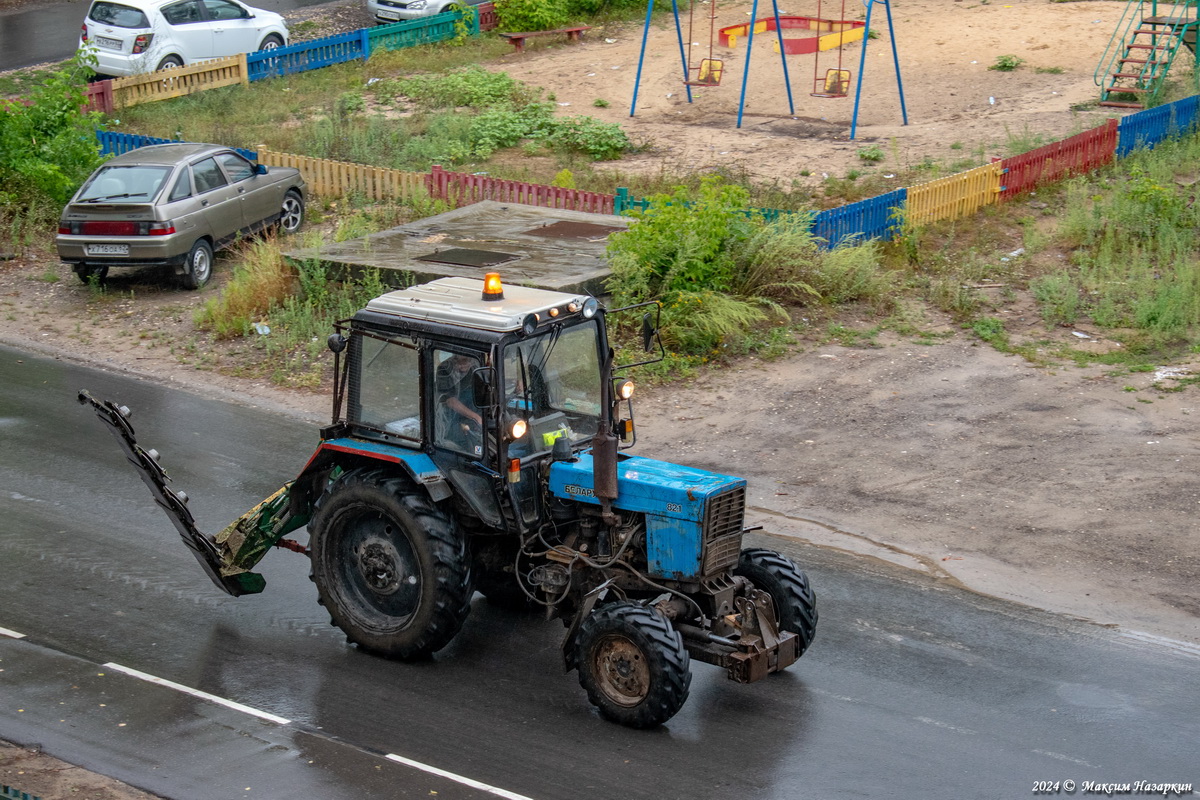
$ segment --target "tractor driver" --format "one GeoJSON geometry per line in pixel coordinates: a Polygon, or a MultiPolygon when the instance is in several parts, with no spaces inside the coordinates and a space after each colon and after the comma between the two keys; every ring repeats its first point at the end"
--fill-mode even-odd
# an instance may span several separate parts
{"type": "Polygon", "coordinates": [[[478,435],[482,427],[482,418],[474,403],[472,376],[474,371],[481,366],[477,357],[463,354],[451,354],[437,366],[435,381],[438,396],[438,438],[453,444],[460,448],[477,449],[478,435]]]}

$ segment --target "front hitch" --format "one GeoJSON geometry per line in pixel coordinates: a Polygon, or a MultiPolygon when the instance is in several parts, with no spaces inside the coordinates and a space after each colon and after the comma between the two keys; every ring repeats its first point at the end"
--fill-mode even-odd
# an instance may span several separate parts
{"type": "Polygon", "coordinates": [[[734,598],[736,612],[713,619],[710,626],[702,627],[677,622],[675,626],[683,636],[686,650],[693,659],[725,668],[729,678],[740,683],[750,683],[782,670],[794,663],[799,658],[798,635],[779,627],[772,600],[767,592],[751,588],[746,596],[734,598]]]}
{"type": "Polygon", "coordinates": [[[90,404],[115,438],[131,464],[151,491],[156,503],[166,512],[184,541],[213,583],[232,596],[262,592],[266,581],[256,573],[244,572],[222,575],[223,561],[220,548],[214,540],[197,529],[193,517],[187,507],[187,495],[168,488],[169,477],[158,461],[158,453],[153,450],[145,450],[137,443],[133,428],[129,421],[129,410],[110,401],[101,401],[94,398],[85,389],[78,393],[78,401],[84,405],[90,404]]]}

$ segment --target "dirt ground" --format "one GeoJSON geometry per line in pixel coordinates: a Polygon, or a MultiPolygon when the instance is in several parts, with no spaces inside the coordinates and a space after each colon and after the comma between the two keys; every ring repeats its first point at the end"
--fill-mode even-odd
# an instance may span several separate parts
{"type": "MultiPolygon", "coordinates": [[[[983,593],[1167,638],[1200,643],[1200,490],[1196,485],[1200,388],[1172,392],[1178,376],[1200,371],[1200,361],[1168,371],[1111,376],[1103,368],[1039,367],[981,344],[928,311],[919,327],[942,336],[918,342],[883,333],[870,346],[848,348],[811,339],[786,358],[767,362],[751,359],[680,385],[642,392],[637,407],[640,453],[748,477],[751,520],[768,530],[909,566],[983,593]]],[[[591,114],[622,125],[649,149],[612,169],[652,171],[739,166],[760,178],[787,184],[860,169],[890,173],[928,157],[947,163],[976,151],[999,156],[1008,137],[1033,132],[1051,140],[1100,124],[1108,112],[1071,110],[1098,98],[1092,72],[1125,4],[1116,0],[979,2],[969,0],[897,0],[893,13],[909,123],[903,127],[884,10],[877,7],[871,26],[884,35],[869,42],[856,141],[847,140],[854,100],[812,99],[813,56],[789,57],[796,113],[789,113],[778,57],[761,37],[755,49],[742,129],[735,126],[745,47],[713,51],[727,65],[722,87],[695,89],[692,105],[685,102],[674,30],[652,28],[635,117],[628,117],[642,26],[607,29],[575,46],[530,45],[525,55],[510,54],[496,67],[553,92],[564,114],[591,114]],[[987,69],[1003,54],[1025,59],[1022,68],[1008,73],[987,69]],[[856,152],[874,143],[887,155],[877,167],[863,163],[856,152]]],[[[219,345],[193,330],[192,313],[227,278],[232,263],[221,259],[214,290],[182,293],[116,274],[108,294],[96,297],[44,252],[30,250],[0,264],[0,342],[319,420],[328,414],[325,394],[277,389],[266,380],[231,378],[251,344],[219,345]]],[[[36,754],[0,747],[2,780],[44,797],[134,798],[112,787],[69,793],[69,783],[41,783],[57,774],[75,780],[74,768],[44,764],[36,754]]],[[[1003,312],[1015,342],[1051,338],[1099,349],[1116,346],[1090,327],[1046,331],[1031,307],[1016,303],[1003,312]]],[[[750,2],[721,2],[717,26],[748,20],[750,2]]],[[[707,56],[707,21],[698,10],[692,39],[707,56]]],[[[781,4],[780,14],[816,14],[814,1],[781,4]]],[[[857,78],[861,45],[851,45],[841,57],[857,78]]],[[[837,54],[824,53],[819,70],[836,67],[837,54]]],[[[862,4],[846,3],[848,18],[863,17],[862,4]]]]}
{"type": "MultiPolygon", "coordinates": [[[[730,49],[715,42],[710,57],[722,60],[725,70],[720,87],[693,87],[690,105],[683,85],[679,41],[671,21],[650,29],[634,117],[629,118],[644,30],[641,23],[585,35],[583,47],[548,47],[532,39],[525,56],[510,55],[501,67],[514,76],[551,91],[565,114],[587,114],[624,125],[637,141],[652,145],[645,153],[612,166],[623,172],[683,171],[736,164],[761,180],[816,182],[825,174],[843,177],[850,169],[888,174],[930,158],[948,164],[981,150],[983,157],[1003,155],[1008,138],[1040,133],[1049,142],[1100,124],[1110,114],[1102,110],[1074,111],[1073,106],[1093,104],[1099,96],[1092,76],[1126,3],[1115,0],[1079,2],[956,0],[898,0],[892,3],[892,37],[885,5],[875,4],[870,27],[881,35],[866,42],[866,64],[860,71],[863,43],[851,43],[839,51],[788,57],[791,106],[773,32],[757,34],[748,75],[741,129],[736,126],[747,52],[742,38],[730,49]],[[851,71],[851,96],[843,99],[813,98],[814,80],[839,67],[851,71]],[[858,151],[875,144],[887,157],[871,168],[858,157],[858,151]],[[1024,60],[1020,68],[1010,72],[988,69],[1006,54],[1024,60]],[[909,125],[904,125],[892,47],[894,40],[909,125]],[[862,86],[854,141],[849,140],[860,73],[862,86]]],[[[681,12],[682,35],[695,63],[710,56],[709,16],[715,4],[715,29],[749,21],[752,0],[699,0],[693,19],[681,12]]],[[[866,19],[863,3],[820,0],[821,17],[866,19]]],[[[779,0],[779,15],[817,16],[818,0],[779,0]]],[[[759,2],[758,18],[771,16],[771,2],[759,2]]]]}

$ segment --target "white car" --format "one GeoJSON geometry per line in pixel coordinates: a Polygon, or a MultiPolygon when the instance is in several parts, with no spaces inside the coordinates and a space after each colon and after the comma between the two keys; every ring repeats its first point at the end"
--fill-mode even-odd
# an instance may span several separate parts
{"type": "Polygon", "coordinates": [[[96,71],[102,75],[127,76],[188,65],[199,61],[277,48],[288,44],[288,31],[283,17],[276,13],[251,7],[233,0],[93,0],[82,27],[80,48],[92,48],[97,58],[96,71]]]}
{"type": "Polygon", "coordinates": [[[367,0],[366,5],[368,12],[373,16],[377,23],[388,23],[438,14],[448,10],[451,5],[455,4],[476,6],[493,0],[367,0]]]}

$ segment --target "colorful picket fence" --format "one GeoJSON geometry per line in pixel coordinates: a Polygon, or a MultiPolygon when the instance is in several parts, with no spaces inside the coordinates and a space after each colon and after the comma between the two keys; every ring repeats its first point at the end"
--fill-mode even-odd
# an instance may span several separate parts
{"type": "MultiPolygon", "coordinates": [[[[458,36],[462,12],[451,11],[429,17],[367,28],[310,41],[223,59],[206,61],[169,71],[112,79],[91,84],[87,91],[87,109],[106,113],[136,104],[182,96],[197,91],[298,73],[355,60],[367,59],[376,50],[393,50],[450,40],[458,36]]],[[[467,33],[472,36],[497,27],[498,21],[493,5],[489,3],[474,8],[467,23],[467,33]]]]}
{"type": "Polygon", "coordinates": [[[426,174],[289,154],[260,149],[257,154],[259,162],[271,166],[293,167],[299,169],[311,193],[326,197],[356,196],[376,202],[415,201],[429,197],[426,174]]]}
{"type": "Polygon", "coordinates": [[[1117,157],[1124,157],[1137,148],[1151,148],[1163,140],[1182,136],[1195,129],[1197,122],[1197,113],[1200,106],[1200,96],[1194,96],[1150,109],[1146,109],[1122,118],[1119,125],[1119,140],[1116,153],[1117,157]]]}
{"type": "Polygon", "coordinates": [[[1041,185],[1093,170],[1111,162],[1115,156],[1118,136],[1118,121],[1110,118],[1102,125],[1060,141],[1052,143],[1020,155],[1000,160],[1004,173],[1001,200],[1007,200],[1021,193],[1030,191],[1041,185]]]}
{"type": "Polygon", "coordinates": [[[841,207],[821,211],[814,216],[811,229],[814,235],[823,241],[827,247],[832,248],[840,244],[875,239],[892,240],[902,221],[897,217],[897,210],[904,208],[908,189],[901,188],[891,192],[841,207]]]}
{"type": "Polygon", "coordinates": [[[996,162],[908,188],[906,199],[906,222],[915,225],[922,225],[941,220],[952,220],[978,212],[983,207],[996,202],[1001,189],[1002,165],[996,162]]]}
{"type": "Polygon", "coordinates": [[[175,98],[215,88],[248,83],[247,56],[243,54],[153,73],[112,79],[112,104],[114,110],[148,102],[175,98]]]}
{"type": "Polygon", "coordinates": [[[614,214],[614,195],[541,185],[521,181],[497,179],[485,176],[447,171],[435,165],[428,176],[428,187],[430,196],[461,206],[485,200],[603,214],[614,214]]]}

